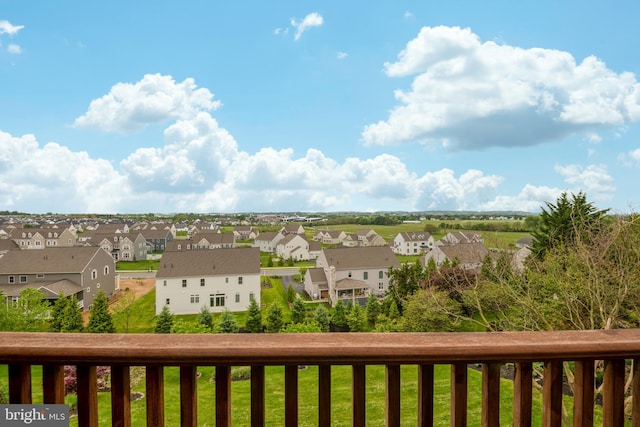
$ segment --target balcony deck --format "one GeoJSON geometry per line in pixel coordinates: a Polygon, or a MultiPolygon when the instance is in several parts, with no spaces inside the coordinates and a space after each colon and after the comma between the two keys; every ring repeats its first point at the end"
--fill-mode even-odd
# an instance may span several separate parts
{"type": "MultiPolygon", "coordinates": [[[[513,419],[516,426],[531,426],[532,390],[532,363],[544,363],[543,410],[543,426],[560,426],[562,419],[562,361],[575,362],[573,421],[576,426],[593,426],[595,360],[603,360],[605,364],[602,413],[605,426],[622,426],[625,419],[625,382],[630,381],[633,396],[640,395],[640,375],[636,375],[640,358],[640,330],[594,331],[451,333],[334,333],[312,334],[212,334],[190,335],[114,334],[0,333],[0,364],[9,364],[9,393],[11,403],[32,403],[31,365],[43,365],[44,403],[64,403],[63,365],[77,365],[78,385],[78,421],[81,426],[98,426],[96,366],[111,366],[112,425],[131,426],[129,366],[146,366],[147,426],[164,426],[164,397],[163,366],[180,366],[181,426],[197,426],[197,406],[196,367],[201,366],[216,366],[216,426],[231,426],[231,366],[251,366],[251,417],[253,426],[265,426],[264,366],[285,366],[285,417],[281,425],[294,426],[298,424],[298,365],[318,365],[318,425],[331,426],[331,365],[352,365],[352,426],[365,426],[366,396],[365,370],[367,365],[386,365],[386,426],[399,426],[401,410],[400,365],[418,365],[418,412],[416,422],[419,426],[433,426],[433,365],[445,364],[451,366],[451,426],[467,426],[467,364],[482,364],[482,423],[486,426],[500,426],[500,364],[515,363],[513,419]]],[[[633,398],[631,405],[631,425],[640,425],[640,399],[633,398]]]]}

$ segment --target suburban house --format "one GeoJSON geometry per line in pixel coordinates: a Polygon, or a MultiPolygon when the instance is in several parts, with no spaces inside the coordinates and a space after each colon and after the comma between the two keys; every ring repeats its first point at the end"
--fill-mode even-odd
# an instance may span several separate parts
{"type": "Polygon", "coordinates": [[[463,243],[483,243],[484,241],[480,235],[474,232],[466,231],[460,231],[458,232],[450,232],[445,235],[441,240],[436,243],[438,245],[447,245],[445,244],[453,245],[463,243]]]}
{"type": "Polygon", "coordinates": [[[304,235],[305,233],[304,227],[300,224],[286,224],[281,228],[280,232],[285,235],[288,234],[297,234],[304,235]]]}
{"type": "Polygon", "coordinates": [[[233,311],[246,311],[252,298],[260,305],[260,251],[256,248],[234,248],[232,249],[221,249],[181,251],[170,251],[164,253],[156,275],[156,314],[160,313],[163,307],[167,306],[173,314],[198,314],[204,305],[212,312],[233,311]]]}
{"type": "MultiPolygon", "coordinates": [[[[191,242],[191,249],[207,249],[230,248],[234,248],[236,245],[236,236],[234,232],[223,233],[216,231],[201,231],[192,237],[191,242]]],[[[186,241],[182,241],[183,245],[186,241]]],[[[187,240],[187,245],[190,243],[187,240]]]]}
{"type": "Polygon", "coordinates": [[[292,259],[294,261],[305,261],[310,259],[309,250],[309,243],[303,235],[295,234],[287,234],[276,244],[276,252],[279,257],[284,260],[292,259]]]}
{"type": "Polygon", "coordinates": [[[284,234],[280,232],[262,232],[255,238],[252,246],[259,248],[261,252],[275,253],[278,242],[284,238],[284,234]]]}
{"type": "Polygon", "coordinates": [[[464,243],[436,246],[424,256],[424,265],[426,265],[432,258],[438,267],[447,261],[453,263],[458,263],[461,268],[469,270],[473,270],[481,268],[487,254],[489,254],[489,250],[485,247],[483,243],[476,242],[472,243],[464,243]]]}
{"type": "Polygon", "coordinates": [[[172,241],[175,238],[170,229],[146,229],[140,231],[146,240],[150,251],[155,252],[163,252],[168,242],[172,241]]]}
{"type": "Polygon", "coordinates": [[[51,228],[15,228],[9,237],[21,248],[26,250],[35,249],[43,249],[47,247],[70,247],[75,245],[77,240],[76,234],[67,228],[63,229],[51,228]]]}
{"type": "Polygon", "coordinates": [[[233,233],[235,234],[237,240],[253,240],[259,235],[259,231],[251,226],[248,225],[244,226],[238,226],[234,227],[233,233]]]}
{"type": "Polygon", "coordinates": [[[96,232],[92,234],[88,243],[94,246],[99,246],[112,256],[115,261],[138,261],[147,259],[147,245],[145,239],[140,232],[126,233],[118,233],[108,234],[96,232]]]}
{"type": "Polygon", "coordinates": [[[353,299],[366,298],[372,292],[380,296],[385,294],[389,284],[389,278],[387,272],[390,267],[399,268],[401,264],[388,246],[379,246],[375,247],[353,247],[324,248],[316,261],[316,267],[322,270],[324,277],[317,270],[305,275],[305,290],[310,297],[327,295],[333,304],[340,298],[353,299]]]}
{"type": "Polygon", "coordinates": [[[384,246],[387,244],[386,241],[373,230],[369,229],[370,230],[356,230],[356,232],[347,234],[347,235],[343,241],[343,246],[354,247],[363,247],[380,246],[384,246]]]}
{"type": "Polygon", "coordinates": [[[117,287],[116,283],[115,262],[111,255],[99,247],[83,246],[81,247],[69,247],[47,248],[37,251],[8,251],[0,257],[0,289],[3,297],[12,300],[18,299],[21,291],[26,288],[35,288],[41,290],[47,300],[56,300],[61,292],[66,296],[75,295],[81,307],[89,310],[96,295],[101,290],[109,297],[114,293],[117,287]]]}
{"type": "Polygon", "coordinates": [[[401,232],[391,241],[391,246],[394,253],[401,255],[418,255],[433,248],[435,245],[435,241],[429,232],[401,232]]]}
{"type": "Polygon", "coordinates": [[[317,231],[313,238],[314,241],[318,241],[326,245],[335,245],[340,244],[346,239],[347,235],[344,231],[338,230],[330,230],[326,229],[317,231]]]}

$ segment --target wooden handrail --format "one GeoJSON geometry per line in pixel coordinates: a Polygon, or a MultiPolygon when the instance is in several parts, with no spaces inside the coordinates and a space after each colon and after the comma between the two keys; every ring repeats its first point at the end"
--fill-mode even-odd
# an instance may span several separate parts
{"type": "MultiPolygon", "coordinates": [[[[96,366],[112,366],[112,425],[131,426],[129,366],[146,366],[147,425],[158,426],[164,425],[164,366],[180,366],[181,425],[197,426],[197,405],[196,366],[216,366],[216,425],[229,426],[231,421],[231,366],[251,366],[251,425],[265,426],[265,366],[278,365],[285,368],[285,418],[282,425],[295,426],[298,421],[298,365],[318,365],[318,426],[331,424],[331,365],[352,365],[352,426],[365,425],[366,392],[366,365],[382,365],[386,366],[386,422],[388,426],[399,426],[401,417],[400,404],[400,365],[418,365],[417,423],[421,426],[433,426],[433,398],[434,364],[451,365],[451,425],[463,426],[467,425],[467,363],[482,364],[482,423],[486,426],[497,426],[501,423],[497,403],[500,398],[500,364],[508,362],[515,365],[513,413],[514,426],[531,426],[532,362],[544,363],[543,426],[557,426],[562,422],[563,361],[575,361],[574,426],[593,425],[594,387],[594,360],[605,360],[602,414],[605,426],[621,425],[625,415],[625,376],[630,375],[632,392],[639,391],[640,329],[621,330],[528,332],[446,333],[328,333],[306,334],[130,334],[0,333],[0,364],[9,364],[9,395],[12,403],[31,403],[31,365],[43,365],[43,395],[46,403],[64,402],[62,365],[77,365],[78,385],[78,413],[80,425],[97,425],[96,366]],[[634,361],[630,374],[625,367],[628,359],[634,361]]],[[[640,399],[634,395],[631,404],[633,425],[640,425],[640,399]]]]}
{"type": "Polygon", "coordinates": [[[284,334],[106,334],[99,335],[76,333],[22,333],[6,332],[0,333],[0,363],[19,363],[46,362],[50,364],[68,364],[87,363],[141,365],[157,364],[166,365],[187,365],[192,364],[248,366],[256,364],[266,365],[315,364],[347,365],[354,364],[490,362],[631,358],[640,356],[640,329],[613,330],[532,332],[443,333],[330,333],[284,334]]]}

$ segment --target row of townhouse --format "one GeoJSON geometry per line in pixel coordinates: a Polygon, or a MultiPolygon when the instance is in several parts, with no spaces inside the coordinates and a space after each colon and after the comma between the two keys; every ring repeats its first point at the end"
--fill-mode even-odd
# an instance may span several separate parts
{"type": "Polygon", "coordinates": [[[362,247],[383,246],[388,245],[386,241],[372,229],[357,230],[353,233],[348,233],[338,230],[322,229],[324,230],[318,230],[313,237],[313,240],[326,245],[341,245],[349,247],[362,247]]]}
{"type": "Polygon", "coordinates": [[[48,247],[38,251],[12,250],[0,251],[0,294],[8,303],[17,300],[24,288],[34,288],[43,292],[46,300],[55,301],[61,293],[66,297],[76,296],[80,306],[85,309],[90,309],[96,294],[101,290],[109,297],[116,291],[118,282],[115,270],[115,262],[111,255],[101,248],[88,246],[82,247],[48,247]]]}

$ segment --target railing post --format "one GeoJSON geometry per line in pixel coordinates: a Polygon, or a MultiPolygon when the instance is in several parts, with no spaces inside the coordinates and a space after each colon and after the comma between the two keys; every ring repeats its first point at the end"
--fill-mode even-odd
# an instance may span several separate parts
{"type": "Polygon", "coordinates": [[[563,365],[561,361],[547,361],[544,366],[543,389],[543,427],[560,427],[562,422],[562,407],[563,365]]]}
{"type": "Polygon", "coordinates": [[[528,362],[514,363],[515,372],[514,381],[513,423],[514,427],[531,427],[532,421],[532,389],[533,385],[532,380],[532,363],[528,362]]]}
{"type": "Polygon", "coordinates": [[[216,366],[215,370],[216,398],[216,427],[231,427],[231,366],[216,366]]]}
{"type": "Polygon", "coordinates": [[[43,373],[43,399],[44,403],[55,404],[63,404],[65,395],[64,380],[64,365],[43,365],[42,369],[43,373]]]}
{"type": "Polygon", "coordinates": [[[593,426],[594,406],[594,374],[595,360],[580,360],[575,362],[574,367],[574,399],[573,422],[573,427],[588,427],[593,426]]]}
{"type": "Polygon", "coordinates": [[[467,424],[467,386],[468,382],[467,363],[456,363],[451,365],[451,401],[450,405],[451,427],[465,427],[467,424]]]}
{"type": "Polygon", "coordinates": [[[78,419],[78,425],[85,427],[98,427],[98,415],[97,392],[97,375],[96,366],[79,365],[76,367],[77,383],[77,397],[78,419]]]}
{"type": "Polygon", "coordinates": [[[633,359],[632,376],[633,374],[632,381],[631,389],[632,399],[632,407],[631,411],[632,417],[632,427],[640,427],[640,359],[633,359]]]}
{"type": "Polygon", "coordinates": [[[181,427],[197,427],[197,385],[196,381],[197,371],[197,367],[192,365],[188,366],[180,366],[180,407],[181,427]]]}
{"type": "Polygon", "coordinates": [[[298,365],[285,365],[285,427],[296,427],[298,424],[298,365]]]}
{"type": "Polygon", "coordinates": [[[624,406],[625,360],[619,359],[613,360],[605,360],[603,387],[603,427],[616,427],[624,424],[624,406]]]}
{"type": "Polygon", "coordinates": [[[265,427],[265,367],[262,365],[251,366],[251,427],[265,427]]]}
{"type": "Polygon", "coordinates": [[[386,365],[386,427],[400,427],[401,413],[401,375],[400,377],[401,370],[400,365],[394,364],[392,365],[386,365]]]}
{"type": "Polygon", "coordinates": [[[486,363],[482,365],[482,425],[485,427],[500,427],[500,374],[501,364],[497,363],[486,363]]]}
{"type": "Polygon", "coordinates": [[[147,425],[160,427],[164,426],[164,366],[158,366],[154,365],[146,367],[146,396],[147,404],[146,411],[147,425]]]}
{"type": "Polygon", "coordinates": [[[434,416],[433,407],[434,379],[434,365],[430,364],[422,364],[418,366],[418,427],[433,427],[433,420],[434,416]]]}
{"type": "Polygon", "coordinates": [[[352,365],[352,427],[365,427],[366,423],[366,403],[365,399],[366,383],[366,365],[352,365]]]}
{"type": "Polygon", "coordinates": [[[31,365],[9,365],[8,369],[9,379],[9,395],[10,403],[15,404],[28,404],[32,403],[32,384],[31,365]]]}
{"type": "Polygon", "coordinates": [[[319,377],[318,388],[319,401],[318,426],[321,427],[330,427],[331,423],[331,365],[319,365],[318,372],[319,377]]]}
{"type": "Polygon", "coordinates": [[[111,366],[111,400],[112,422],[112,426],[116,427],[131,427],[131,413],[130,398],[131,394],[130,389],[130,366],[111,366]]]}

